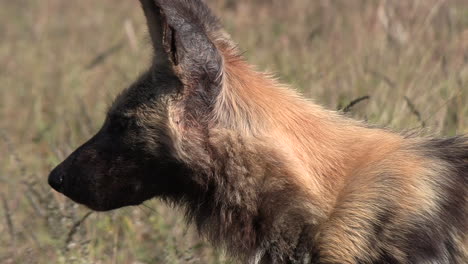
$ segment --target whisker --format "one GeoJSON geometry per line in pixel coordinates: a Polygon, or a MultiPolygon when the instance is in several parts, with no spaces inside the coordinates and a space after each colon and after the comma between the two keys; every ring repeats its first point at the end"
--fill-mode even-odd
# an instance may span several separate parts
{"type": "Polygon", "coordinates": [[[160,215],[158,211],[155,209],[143,203],[141,205],[145,207],[150,210],[150,211],[159,215],[160,215]]]}

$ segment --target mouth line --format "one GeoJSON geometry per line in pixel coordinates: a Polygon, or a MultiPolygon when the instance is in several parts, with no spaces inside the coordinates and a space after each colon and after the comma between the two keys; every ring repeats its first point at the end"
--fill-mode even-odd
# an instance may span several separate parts
{"type": "Polygon", "coordinates": [[[116,201],[98,202],[97,200],[84,198],[83,197],[75,196],[70,194],[62,193],[65,196],[73,201],[90,209],[95,211],[102,212],[110,211],[124,207],[141,205],[145,200],[139,199],[132,200],[128,201],[116,201]]]}
{"type": "Polygon", "coordinates": [[[98,206],[92,205],[76,202],[94,211],[101,212],[106,212],[114,210],[125,207],[132,207],[137,206],[143,204],[140,202],[130,203],[122,205],[111,205],[107,206],[97,205],[98,206]]]}
{"type": "Polygon", "coordinates": [[[125,192],[125,199],[115,194],[107,194],[104,192],[100,192],[97,190],[84,190],[80,190],[80,184],[74,181],[74,177],[68,177],[61,175],[56,175],[55,180],[56,184],[50,184],[53,190],[69,199],[94,211],[103,212],[109,211],[128,206],[137,206],[154,197],[153,195],[143,197],[132,189],[125,188],[125,190],[118,192],[125,192]]]}

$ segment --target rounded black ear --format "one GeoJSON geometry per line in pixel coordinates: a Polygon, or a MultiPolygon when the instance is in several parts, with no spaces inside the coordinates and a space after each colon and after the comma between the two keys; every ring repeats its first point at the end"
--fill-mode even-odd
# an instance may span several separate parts
{"type": "Polygon", "coordinates": [[[213,85],[220,85],[221,79],[223,62],[221,53],[210,39],[211,34],[221,29],[217,19],[211,12],[204,2],[200,0],[140,0],[146,17],[155,53],[155,65],[169,65],[173,67],[175,73],[185,85],[199,89],[200,86],[206,88],[213,85]]]}

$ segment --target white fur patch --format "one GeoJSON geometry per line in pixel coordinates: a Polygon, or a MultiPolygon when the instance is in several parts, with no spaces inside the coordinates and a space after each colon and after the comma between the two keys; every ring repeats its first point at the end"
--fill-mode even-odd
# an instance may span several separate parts
{"type": "Polygon", "coordinates": [[[257,251],[254,256],[250,258],[249,264],[259,264],[262,259],[264,255],[265,251],[264,249],[261,249],[257,250],[257,251]]]}

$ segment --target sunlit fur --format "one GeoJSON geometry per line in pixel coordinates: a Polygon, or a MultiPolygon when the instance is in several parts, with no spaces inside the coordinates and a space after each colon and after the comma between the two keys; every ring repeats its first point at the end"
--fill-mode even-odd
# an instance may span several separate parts
{"type": "Polygon", "coordinates": [[[75,200],[97,210],[108,210],[123,206],[137,204],[154,196],[185,209],[188,223],[194,223],[202,235],[243,263],[468,263],[468,138],[462,136],[444,139],[403,135],[352,120],[305,99],[288,86],[281,84],[271,75],[258,72],[246,62],[229,36],[201,0],[140,0],[146,15],[155,55],[152,67],[114,101],[102,130],[52,172],[49,181],[57,189],[75,200]]]}
{"type": "Polygon", "coordinates": [[[462,263],[468,259],[467,236],[467,217],[468,139],[462,138],[448,148],[456,148],[462,156],[453,157],[464,160],[461,170],[437,156],[438,149],[431,150],[427,138],[406,137],[383,129],[370,128],[362,123],[346,118],[335,112],[329,111],[305,99],[267,74],[256,72],[239,54],[223,32],[221,39],[215,35],[215,42],[223,55],[223,85],[206,124],[208,137],[184,127],[183,122],[173,122],[181,112],[177,107],[170,112],[170,128],[175,149],[174,155],[188,164],[216,177],[216,188],[220,193],[214,196],[223,211],[221,219],[199,219],[201,231],[217,242],[224,242],[235,254],[265,263],[292,262],[300,234],[305,226],[313,226],[312,235],[315,258],[322,263],[409,263],[422,263],[434,255],[439,263],[462,263]],[[267,218],[265,230],[249,230],[247,225],[256,223],[242,223],[242,227],[235,226],[243,209],[251,217],[267,218]],[[442,205],[451,199],[457,200],[450,212],[442,205]],[[453,245],[421,245],[421,250],[415,243],[443,244],[439,238],[453,245]],[[419,233],[421,238],[413,240],[411,232],[419,233]],[[207,144],[212,149],[209,154],[203,151],[207,144]]]}
{"type": "Polygon", "coordinates": [[[461,171],[448,161],[441,159],[436,153],[442,149],[430,149],[429,138],[408,137],[382,129],[370,128],[363,123],[348,119],[335,112],[329,111],[303,98],[287,86],[279,83],[270,75],[255,71],[240,55],[226,33],[220,31],[209,34],[223,56],[222,89],[213,102],[214,107],[206,121],[207,135],[199,134],[178,121],[180,110],[176,106],[170,113],[170,128],[175,149],[174,155],[188,164],[216,177],[216,188],[220,193],[214,196],[222,213],[222,219],[198,219],[202,233],[206,233],[212,240],[223,243],[237,255],[266,263],[272,263],[293,261],[300,234],[305,226],[312,226],[313,252],[315,259],[321,263],[417,263],[437,259],[438,263],[462,263],[468,259],[467,217],[468,139],[462,138],[447,148],[457,149],[462,156],[454,157],[463,160],[461,171]],[[242,210],[251,217],[267,218],[265,230],[250,230],[248,226],[261,223],[242,223],[242,227],[236,225],[242,210]],[[451,208],[444,208],[449,199],[456,200],[451,208]],[[420,238],[409,237],[412,232],[419,233],[420,238]],[[211,150],[207,154],[204,150],[207,144],[211,150]]]}

